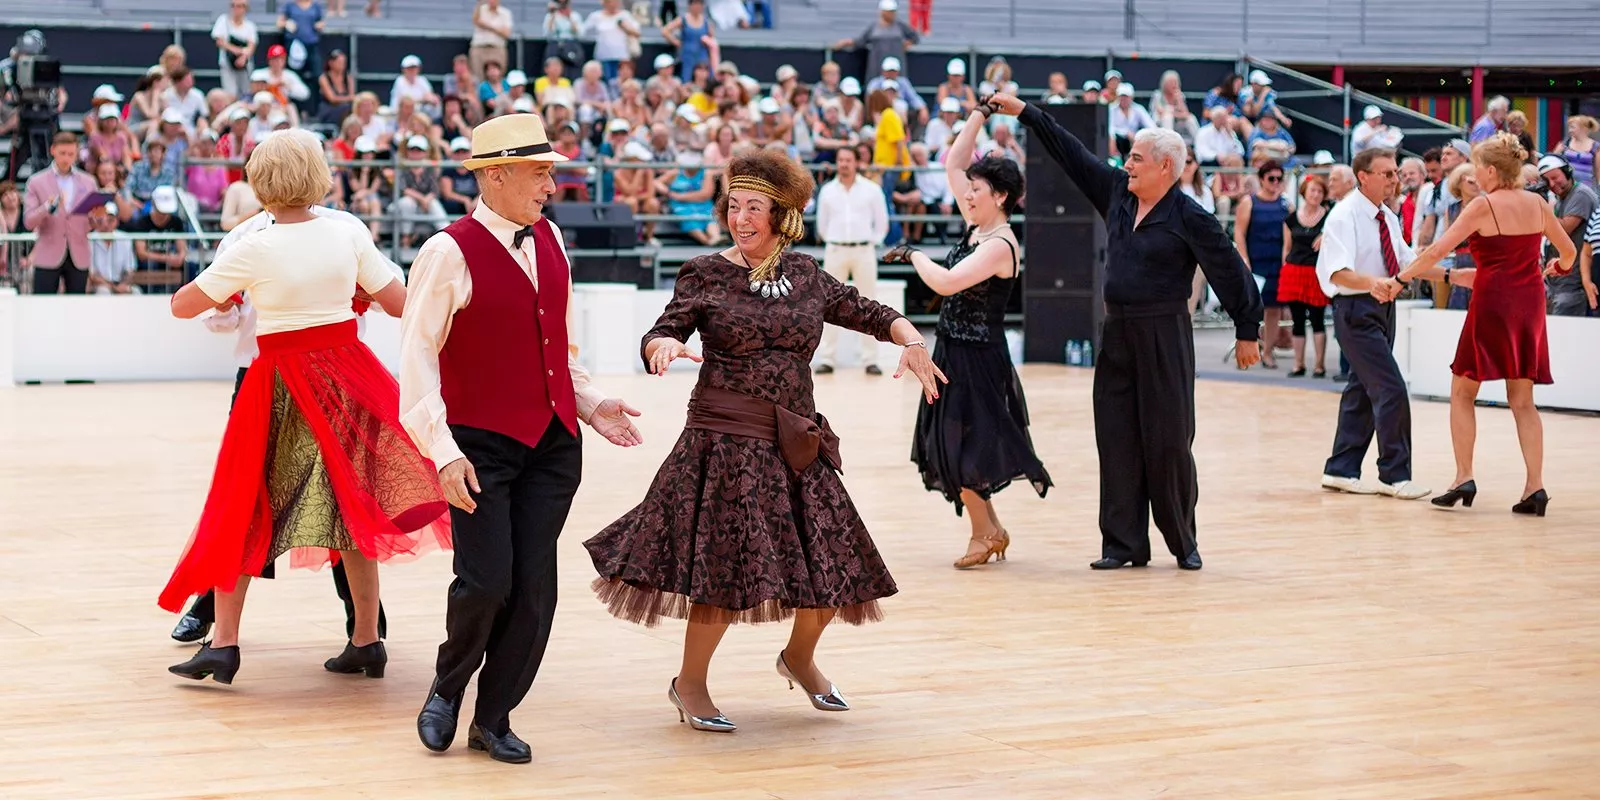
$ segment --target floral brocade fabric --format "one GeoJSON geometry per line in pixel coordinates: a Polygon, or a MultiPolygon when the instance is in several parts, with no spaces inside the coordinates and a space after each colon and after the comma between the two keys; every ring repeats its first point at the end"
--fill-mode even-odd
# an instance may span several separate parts
{"type": "MultiPolygon", "coordinates": [[[[665,617],[707,622],[754,623],[783,620],[799,609],[831,609],[841,621],[858,624],[881,618],[877,601],[898,591],[838,474],[819,458],[797,474],[784,460],[776,443],[697,428],[685,429],[640,504],[585,543],[599,575],[593,588],[615,616],[651,626],[665,617]]],[[[816,415],[810,364],[826,322],[889,341],[890,325],[902,315],[859,294],[822,271],[811,257],[789,252],[780,261],[780,273],[794,285],[789,297],[767,299],[749,291],[748,270],[718,255],[692,259],[681,268],[672,301],[642,343],[666,336],[683,342],[698,330],[704,347],[697,388],[718,387],[775,403],[803,416],[816,415]]]]}

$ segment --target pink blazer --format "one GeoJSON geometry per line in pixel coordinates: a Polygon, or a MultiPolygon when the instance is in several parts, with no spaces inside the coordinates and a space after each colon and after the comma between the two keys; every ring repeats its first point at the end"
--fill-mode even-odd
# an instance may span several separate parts
{"type": "Polygon", "coordinates": [[[36,232],[37,242],[32,252],[35,267],[52,268],[60,267],[69,249],[74,266],[79,269],[88,270],[91,258],[88,238],[90,223],[87,215],[73,215],[74,206],[97,188],[93,178],[75,167],[71,176],[75,186],[73,204],[62,203],[53,215],[49,210],[50,201],[59,193],[57,178],[52,164],[44,170],[31,176],[26,185],[23,219],[25,227],[36,232]]]}

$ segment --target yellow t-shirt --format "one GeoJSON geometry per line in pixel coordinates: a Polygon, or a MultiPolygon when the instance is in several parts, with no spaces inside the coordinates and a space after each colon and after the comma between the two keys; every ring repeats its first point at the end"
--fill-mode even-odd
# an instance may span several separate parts
{"type": "Polygon", "coordinates": [[[688,104],[695,108],[703,118],[709,118],[716,115],[718,109],[717,104],[711,96],[702,91],[696,91],[687,99],[688,104]]]}
{"type": "MultiPolygon", "coordinates": [[[[542,99],[551,84],[548,76],[542,76],[537,78],[534,84],[534,93],[536,97],[542,99]]],[[[561,88],[572,88],[571,80],[562,76],[555,85],[561,88]]]]}
{"type": "Polygon", "coordinates": [[[911,163],[904,125],[898,113],[892,108],[886,108],[882,113],[876,128],[876,137],[873,162],[875,166],[884,167],[907,165],[911,163]]]}
{"type": "Polygon", "coordinates": [[[319,217],[303,223],[279,224],[251,233],[225,249],[209,267],[198,275],[194,283],[213,301],[221,303],[237,292],[248,291],[257,315],[257,335],[290,331],[355,320],[351,301],[357,286],[374,295],[398,278],[389,268],[364,227],[354,226],[338,219],[319,217]]]}

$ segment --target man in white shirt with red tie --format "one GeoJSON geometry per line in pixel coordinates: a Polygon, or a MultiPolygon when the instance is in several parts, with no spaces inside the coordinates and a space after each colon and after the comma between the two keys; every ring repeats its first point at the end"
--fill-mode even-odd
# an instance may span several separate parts
{"type": "Polygon", "coordinates": [[[510,730],[509,715],[531,688],[548,642],[557,596],[555,546],[579,484],[582,462],[580,419],[615,445],[632,446],[642,441],[628,418],[639,412],[597,390],[569,346],[573,280],[560,232],[542,214],[555,188],[551,168],[566,157],[554,152],[538,114],[517,114],[491,119],[473,130],[473,155],[462,163],[477,176],[481,197],[474,211],[428,239],[413,263],[401,326],[400,419],[422,452],[435,463],[451,513],[455,579],[448,592],[446,639],[439,649],[435,681],[417,721],[419,739],[436,753],[452,746],[466,686],[477,673],[477,697],[467,744],[501,762],[528,763],[532,750],[510,730]]]}
{"type": "MultiPolygon", "coordinates": [[[[888,234],[888,217],[886,199],[882,188],[874,181],[861,178],[855,150],[841,147],[836,156],[837,177],[822,186],[817,201],[817,235],[825,244],[823,269],[841,282],[851,282],[862,297],[874,300],[878,265],[877,247],[888,234]]],[[[828,325],[824,330],[818,353],[817,375],[834,372],[839,327],[828,325]]],[[[876,340],[862,335],[860,355],[867,374],[882,375],[881,369],[876,362],[876,340]]]]}
{"type": "Polygon", "coordinates": [[[1333,299],[1335,330],[1343,352],[1350,362],[1350,379],[1343,392],[1333,452],[1325,464],[1322,488],[1352,494],[1381,494],[1409,501],[1427,496],[1432,491],[1411,481],[1411,422],[1408,389],[1393,354],[1396,316],[1393,302],[1404,287],[1396,277],[1416,256],[1402,235],[1400,219],[1386,204],[1398,185],[1398,168],[1393,151],[1373,147],[1357,154],[1352,164],[1359,190],[1350,193],[1327,214],[1316,268],[1323,291],[1333,299]],[[1375,434],[1379,444],[1379,484],[1375,489],[1360,481],[1361,466],[1375,434]]]}

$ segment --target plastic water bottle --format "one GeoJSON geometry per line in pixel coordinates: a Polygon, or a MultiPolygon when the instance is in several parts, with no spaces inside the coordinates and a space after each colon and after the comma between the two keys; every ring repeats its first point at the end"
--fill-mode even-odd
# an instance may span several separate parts
{"type": "Polygon", "coordinates": [[[1073,366],[1082,366],[1083,358],[1083,354],[1079,340],[1073,339],[1068,342],[1066,350],[1066,356],[1068,365],[1073,366]]]}
{"type": "Polygon", "coordinates": [[[1091,340],[1083,340],[1081,348],[1081,365],[1085,367],[1093,367],[1095,358],[1093,345],[1091,340]]]}

